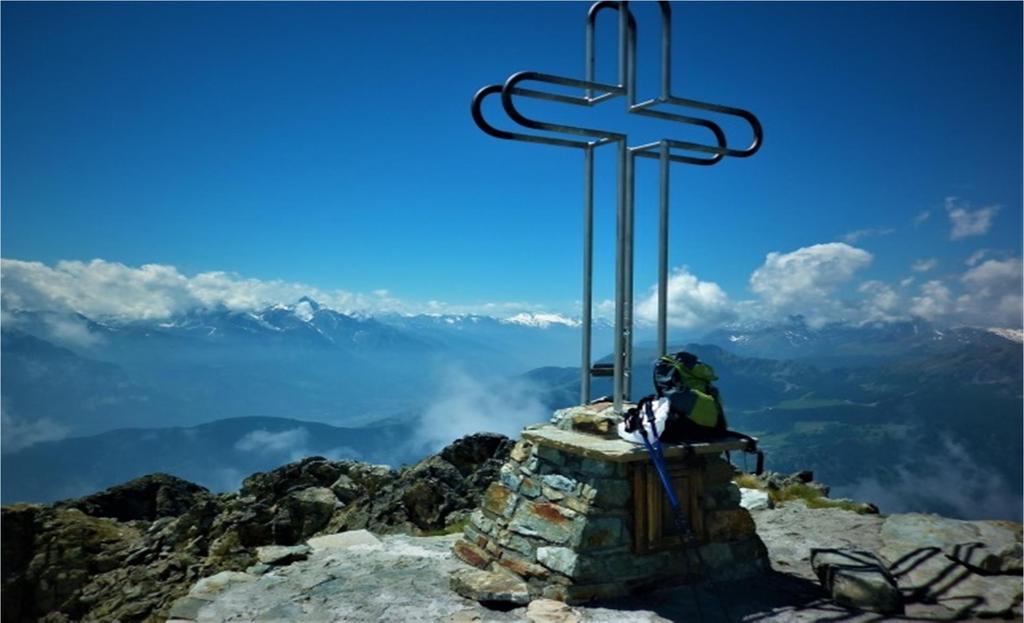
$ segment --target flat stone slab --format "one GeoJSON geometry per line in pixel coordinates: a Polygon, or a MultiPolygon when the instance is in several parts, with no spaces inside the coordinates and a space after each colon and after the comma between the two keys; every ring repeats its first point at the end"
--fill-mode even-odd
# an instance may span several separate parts
{"type": "Polygon", "coordinates": [[[367,530],[356,530],[309,538],[306,542],[313,551],[326,550],[346,549],[357,547],[374,549],[382,547],[382,542],[375,536],[367,530]]]}
{"type": "Polygon", "coordinates": [[[256,553],[258,562],[267,565],[284,565],[307,558],[310,551],[310,546],[300,544],[292,546],[270,545],[257,547],[256,553]]]}
{"type": "Polygon", "coordinates": [[[922,548],[936,548],[950,558],[961,562],[975,571],[990,574],[1019,574],[1024,566],[1022,559],[1022,537],[1020,524],[992,521],[965,521],[927,514],[911,513],[891,516],[884,523],[881,534],[884,545],[882,555],[892,563],[898,563],[900,559],[922,548]]]}
{"type": "MultiPolygon", "coordinates": [[[[592,459],[619,463],[644,462],[651,460],[645,448],[618,438],[610,439],[589,434],[566,430],[550,425],[542,425],[537,427],[525,429],[522,434],[523,438],[536,444],[551,447],[569,453],[592,459]]],[[[686,447],[674,444],[663,444],[663,453],[666,459],[683,458],[691,451],[698,455],[715,455],[728,451],[741,451],[748,447],[748,441],[732,438],[726,438],[690,444],[686,447]]]]}

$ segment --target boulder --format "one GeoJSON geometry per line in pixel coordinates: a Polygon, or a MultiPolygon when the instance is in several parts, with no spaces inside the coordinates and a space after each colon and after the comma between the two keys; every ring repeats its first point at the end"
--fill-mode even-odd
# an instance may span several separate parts
{"type": "Polygon", "coordinates": [[[274,501],[295,490],[311,487],[330,487],[346,469],[346,461],[331,461],[323,457],[311,456],[282,466],[270,471],[252,474],[243,481],[240,492],[244,496],[252,496],[259,500],[274,501]]]}
{"type": "Polygon", "coordinates": [[[276,543],[285,545],[294,544],[316,534],[328,524],[335,510],[341,506],[331,489],[324,487],[310,487],[289,493],[278,503],[272,523],[273,538],[276,543]]]}
{"type": "Polygon", "coordinates": [[[858,550],[828,549],[815,549],[811,555],[811,565],[824,588],[838,604],[863,610],[867,610],[884,614],[898,614],[904,611],[903,599],[896,582],[887,569],[885,564],[872,553],[858,550]]]}
{"type": "Polygon", "coordinates": [[[335,513],[324,531],[331,532],[359,529],[367,529],[379,534],[409,533],[414,534],[442,532],[451,525],[450,517],[462,515],[479,506],[484,490],[498,478],[500,468],[511,450],[512,442],[504,436],[484,433],[465,437],[454,442],[440,452],[383,479],[380,474],[361,474],[350,468],[346,475],[358,485],[367,487],[367,492],[347,502],[346,506],[335,513]],[[372,494],[366,481],[373,481],[372,494]]]}
{"type": "Polygon", "coordinates": [[[529,603],[530,599],[528,587],[524,581],[508,573],[497,573],[473,569],[460,569],[453,572],[450,576],[450,587],[459,595],[496,609],[509,609],[529,603]]]}
{"type": "Polygon", "coordinates": [[[185,513],[194,506],[200,497],[209,496],[209,491],[205,488],[177,477],[166,474],[158,473],[144,476],[85,497],[59,502],[54,505],[59,508],[74,508],[94,517],[107,517],[122,521],[138,520],[151,521],[163,517],[176,517],[185,513]]]}
{"type": "Polygon", "coordinates": [[[463,437],[442,449],[438,456],[454,467],[464,476],[469,475],[479,470],[489,462],[496,461],[503,462],[514,443],[503,435],[492,433],[478,433],[463,437]]]}
{"type": "Polygon", "coordinates": [[[569,606],[563,602],[544,598],[531,601],[526,612],[526,620],[530,623],[577,623],[581,620],[579,615],[569,606]]]}

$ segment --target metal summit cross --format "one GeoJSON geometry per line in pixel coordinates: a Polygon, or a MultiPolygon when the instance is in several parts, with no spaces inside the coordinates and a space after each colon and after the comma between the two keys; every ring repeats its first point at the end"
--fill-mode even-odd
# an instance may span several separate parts
{"type": "Polygon", "coordinates": [[[671,9],[668,2],[659,2],[662,23],[660,95],[640,103],[636,103],[636,21],[626,1],[601,0],[590,7],[586,20],[586,51],[585,76],[583,80],[530,71],[513,73],[504,83],[486,86],[478,91],[472,100],[472,116],[477,126],[492,137],[581,149],[584,155],[583,263],[581,403],[590,402],[590,376],[612,376],[615,412],[621,412],[624,399],[628,400],[631,382],[633,323],[634,166],[636,157],[657,159],[660,166],[658,311],[657,336],[659,355],[665,354],[667,346],[668,221],[669,163],[676,162],[705,166],[716,164],[726,156],[750,157],[762,144],[763,132],[757,117],[745,110],[678,97],[671,94],[671,9]],[[591,360],[593,225],[593,153],[596,148],[611,144],[617,145],[616,273],[613,364],[610,371],[607,365],[593,365],[591,360]],[[622,96],[626,99],[626,112],[705,128],[713,134],[716,144],[710,145],[666,138],[642,145],[628,146],[626,134],[604,130],[544,122],[526,117],[516,108],[515,97],[530,98],[586,107],[590,107],[622,96]],[[595,25],[598,14],[607,9],[618,11],[618,83],[613,85],[595,82],[595,25]],[[710,119],[661,110],[660,106],[671,106],[737,117],[749,124],[754,138],[746,149],[729,148],[722,128],[710,119]],[[497,94],[508,118],[523,127],[563,135],[555,136],[510,132],[496,128],[484,119],[481,108],[487,97],[497,94]],[[525,81],[581,89],[584,95],[571,95],[521,87],[525,81]]]}

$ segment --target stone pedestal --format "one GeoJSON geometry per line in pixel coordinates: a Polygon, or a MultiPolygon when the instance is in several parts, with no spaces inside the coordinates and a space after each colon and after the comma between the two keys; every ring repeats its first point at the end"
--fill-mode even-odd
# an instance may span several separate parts
{"type": "Polygon", "coordinates": [[[545,597],[573,603],[615,597],[651,588],[707,580],[738,579],[768,570],[767,554],[748,512],[740,506],[739,490],[732,482],[732,467],[722,456],[723,452],[743,449],[744,441],[731,439],[693,445],[691,453],[678,446],[666,446],[664,452],[675,490],[700,543],[689,547],[674,532],[671,509],[645,449],[617,438],[595,408],[579,407],[556,414],[555,424],[527,428],[501,470],[499,480],[490,486],[453,551],[462,560],[478,568],[516,576],[524,582],[532,598],[545,597]]]}

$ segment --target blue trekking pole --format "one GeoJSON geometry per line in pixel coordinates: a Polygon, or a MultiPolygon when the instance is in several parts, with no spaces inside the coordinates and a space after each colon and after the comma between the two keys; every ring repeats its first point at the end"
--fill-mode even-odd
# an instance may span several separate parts
{"type": "Polygon", "coordinates": [[[651,431],[654,436],[654,441],[649,440],[642,423],[639,427],[639,432],[643,440],[673,511],[674,521],[684,540],[689,543],[695,542],[696,538],[683,512],[670,481],[664,461],[661,444],[658,437],[653,412],[649,401],[645,401],[642,407],[651,427],[651,431]]]}

